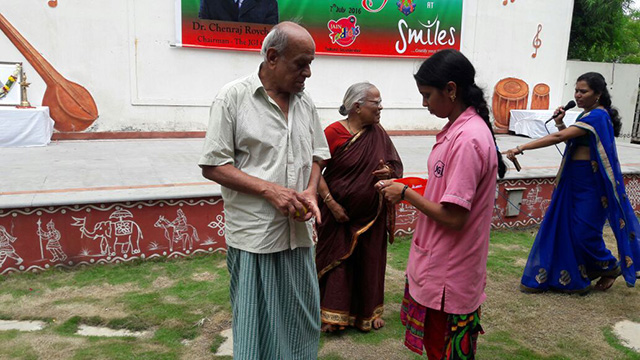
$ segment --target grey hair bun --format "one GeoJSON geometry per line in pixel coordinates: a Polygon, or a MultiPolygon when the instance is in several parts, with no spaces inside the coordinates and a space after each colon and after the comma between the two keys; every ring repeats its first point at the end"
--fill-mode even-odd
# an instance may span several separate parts
{"type": "Polygon", "coordinates": [[[350,86],[347,90],[343,99],[343,103],[339,111],[341,115],[347,116],[351,112],[353,108],[356,103],[362,104],[368,90],[375,87],[375,86],[370,83],[365,81],[365,82],[356,83],[350,86]]]}

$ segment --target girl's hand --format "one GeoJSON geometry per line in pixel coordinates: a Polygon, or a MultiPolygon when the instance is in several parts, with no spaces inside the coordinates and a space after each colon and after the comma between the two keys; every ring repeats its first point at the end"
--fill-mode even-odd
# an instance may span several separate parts
{"type": "MultiPolygon", "coordinates": [[[[405,185],[401,183],[395,182],[391,179],[387,180],[381,180],[376,183],[375,187],[382,196],[388,201],[393,204],[394,204],[402,200],[401,198],[403,189],[405,185]]],[[[408,188],[406,191],[410,191],[408,188]]]]}

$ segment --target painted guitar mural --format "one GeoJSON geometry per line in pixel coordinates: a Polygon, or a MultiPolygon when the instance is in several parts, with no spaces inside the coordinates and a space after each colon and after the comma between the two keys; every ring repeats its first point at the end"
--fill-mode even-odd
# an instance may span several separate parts
{"type": "Polygon", "coordinates": [[[80,85],[63,77],[7,20],[4,16],[0,15],[0,28],[44,80],[47,86],[42,102],[42,106],[48,106],[50,110],[50,116],[55,122],[54,128],[61,131],[82,131],[89,127],[98,118],[98,112],[96,104],[89,91],[80,85]]]}

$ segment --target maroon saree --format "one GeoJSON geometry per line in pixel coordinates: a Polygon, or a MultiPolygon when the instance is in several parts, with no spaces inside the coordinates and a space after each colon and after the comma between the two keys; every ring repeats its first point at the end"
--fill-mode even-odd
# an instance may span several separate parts
{"type": "Polygon", "coordinates": [[[379,167],[380,158],[393,170],[392,177],[401,177],[403,170],[401,161],[391,140],[380,124],[367,127],[336,149],[324,172],[323,176],[335,201],[345,209],[350,221],[345,223],[338,223],[327,206],[319,200],[323,223],[317,227],[318,237],[316,260],[321,296],[321,317],[323,323],[341,326],[354,326],[364,331],[371,330],[373,321],[383,314],[384,284],[386,261],[387,238],[392,243],[395,217],[394,207],[380,198],[374,186],[378,179],[371,173],[379,167]]]}

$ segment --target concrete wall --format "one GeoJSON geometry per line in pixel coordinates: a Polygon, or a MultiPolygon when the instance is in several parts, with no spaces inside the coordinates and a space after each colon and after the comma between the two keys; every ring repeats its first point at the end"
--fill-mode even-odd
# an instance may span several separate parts
{"type": "Polygon", "coordinates": [[[587,72],[598,72],[602,74],[606,80],[612,99],[613,106],[619,109],[623,125],[621,135],[628,139],[631,133],[634,119],[640,84],[640,65],[590,62],[572,61],[568,61],[567,64],[563,97],[565,103],[573,98],[576,79],[581,75],[587,72]]]}
{"type": "MultiPolygon", "coordinates": [[[[229,81],[256,70],[261,58],[257,53],[247,52],[175,48],[175,0],[59,0],[57,8],[50,8],[45,0],[2,0],[2,13],[25,37],[63,76],[86,87],[94,95],[101,117],[86,131],[183,131],[206,130],[209,103],[220,87],[229,81]]],[[[487,97],[491,97],[494,84],[502,78],[513,76],[523,79],[531,87],[541,81],[551,86],[551,104],[560,103],[564,76],[573,1],[538,0],[534,2],[519,0],[503,5],[503,0],[467,0],[463,7],[462,50],[476,66],[478,75],[477,83],[485,88],[487,97]],[[542,42],[535,59],[531,57],[538,24],[543,25],[539,37],[542,42]]],[[[369,80],[381,89],[385,107],[383,122],[388,129],[397,130],[439,129],[445,122],[429,115],[421,106],[421,99],[415,87],[412,75],[421,62],[417,59],[396,59],[319,56],[312,66],[313,76],[308,81],[307,88],[316,101],[325,125],[339,118],[337,109],[347,86],[357,81],[369,80]]],[[[32,83],[29,94],[33,105],[40,104],[46,85],[28,64],[25,69],[32,83]]],[[[0,61],[24,61],[23,57],[4,36],[0,36],[0,61]]]]}

